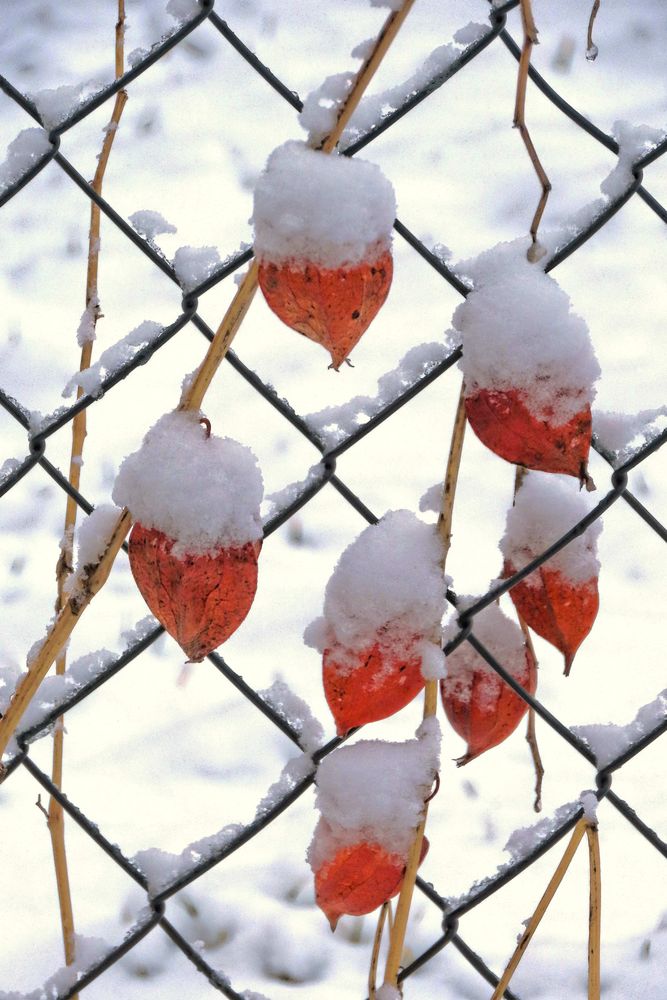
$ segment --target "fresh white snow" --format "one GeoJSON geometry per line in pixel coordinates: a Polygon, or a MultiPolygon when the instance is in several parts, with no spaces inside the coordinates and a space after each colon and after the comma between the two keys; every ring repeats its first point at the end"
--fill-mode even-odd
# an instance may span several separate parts
{"type": "Polygon", "coordinates": [[[289,141],[273,151],[255,188],[253,218],[255,233],[255,252],[259,260],[279,264],[291,261],[306,262],[330,269],[374,260],[389,248],[396,209],[393,187],[377,166],[367,161],[314,151],[301,142],[289,141]]]}
{"type": "Polygon", "coordinates": [[[367,527],[342,553],[325,591],[323,617],[315,621],[306,632],[305,641],[321,652],[333,642],[350,650],[353,664],[355,650],[363,649],[378,641],[392,650],[412,648],[415,642],[439,643],[441,619],[444,613],[446,584],[442,568],[442,542],[434,526],[426,524],[408,510],[388,512],[377,524],[367,527]]]}
{"type": "MultiPolygon", "coordinates": [[[[588,494],[580,491],[570,477],[530,471],[526,476],[516,496],[515,504],[508,510],[505,533],[499,544],[503,557],[518,571],[564,535],[588,514],[594,505],[588,494]]],[[[579,583],[597,577],[600,567],[597,555],[597,543],[602,530],[602,519],[597,519],[583,533],[572,540],[543,566],[547,569],[558,572],[570,582],[579,583]]],[[[534,572],[526,578],[526,583],[540,583],[534,572]]]]}
{"type": "Polygon", "coordinates": [[[177,541],[176,552],[201,553],[221,547],[239,546],[262,537],[259,511],[263,490],[262,477],[255,458],[249,448],[231,439],[207,434],[198,413],[174,411],[166,414],[148,431],[139,450],[126,458],[120,467],[113,492],[114,502],[129,508],[134,520],[149,528],[156,528],[177,541]]]}
{"type": "Polygon", "coordinates": [[[467,397],[482,389],[500,391],[517,390],[526,407],[538,418],[550,416],[555,424],[564,424],[593,400],[595,394],[594,383],[601,374],[585,321],[572,311],[569,296],[539,265],[526,259],[526,241],[522,239],[509,244],[501,244],[475,258],[458,264],[456,269],[460,276],[472,282],[473,290],[454,312],[452,322],[463,338],[463,357],[459,364],[464,376],[467,397]]]}

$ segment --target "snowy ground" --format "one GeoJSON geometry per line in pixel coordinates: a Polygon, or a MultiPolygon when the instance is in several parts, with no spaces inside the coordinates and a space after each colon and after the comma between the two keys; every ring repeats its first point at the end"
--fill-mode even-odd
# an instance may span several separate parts
{"type": "MultiPolygon", "coordinates": [[[[184,672],[181,652],[165,637],[67,716],[66,791],[128,857],[154,846],[172,852],[231,823],[246,823],[295,749],[205,662],[184,672]]],[[[204,23],[180,47],[132,84],[105,182],[105,196],[125,218],[140,210],[158,210],[178,231],[156,239],[169,260],[180,246],[216,246],[223,257],[251,239],[252,186],[276,144],[302,136],[295,113],[204,23]]],[[[265,832],[168,904],[168,915],[237,988],[278,998],[364,996],[374,918],[342,920],[334,937],[313,902],[311,875],[304,858],[316,818],[310,791],[265,832]]],[[[429,246],[445,245],[458,260],[525,233],[537,199],[537,185],[518,135],[511,128],[516,63],[499,41],[361,154],[379,164],[396,188],[399,218],[429,246]]],[[[76,333],[84,303],[88,202],[53,163],[3,209],[1,387],[31,410],[52,412],[78,363],[76,333]]],[[[658,537],[620,502],[605,516],[600,545],[601,613],[566,682],[558,654],[538,639],[539,697],[567,725],[628,721],[665,686],[660,588],[664,581],[658,537]]],[[[602,372],[596,406],[632,413],[664,403],[660,345],[667,250],[659,218],[637,199],[554,273],[589,326],[602,372]]],[[[319,656],[302,642],[303,629],[321,613],[324,588],[338,556],[365,524],[332,488],[326,488],[263,548],[258,597],[244,625],[224,646],[225,659],[258,690],[281,678],[310,705],[329,738],[335,732],[321,689],[319,656]]],[[[376,391],[376,383],[414,344],[442,341],[460,297],[396,236],[394,284],[387,305],[340,374],[327,371],[324,352],[283,328],[258,296],[235,344],[238,355],[304,415],[376,391]]],[[[603,3],[596,26],[597,62],[584,60],[588,4],[534,2],[540,37],[534,63],[563,95],[609,134],[617,120],[666,129],[664,56],[667,34],[662,3],[603,3]]],[[[463,752],[459,737],[444,731],[442,787],[429,815],[430,852],[421,872],[443,895],[456,897],[507,859],[502,847],[514,829],[533,823],[531,767],[522,732],[459,772],[449,761],[463,752]]],[[[609,1000],[663,997],[667,950],[665,861],[606,803],[599,808],[603,878],[603,994],[609,1000]]],[[[33,780],[21,768],[0,790],[3,873],[0,994],[34,990],[62,964],[50,847],[33,780]]],[[[218,11],[253,50],[302,98],[328,74],[355,68],[350,49],[376,32],[385,14],[364,0],[309,3],[229,0],[218,11]]],[[[64,512],[63,495],[38,467],[2,499],[1,668],[19,667],[53,613],[55,565],[64,512]]],[[[374,512],[417,507],[423,492],[442,478],[459,381],[454,369],[340,459],[337,472],[374,512]]],[[[112,77],[115,5],[5,0],[0,71],[23,92],[112,77]]],[[[182,377],[200,362],[206,342],[189,326],[90,410],[82,489],[94,504],[108,502],[118,466],[160,414],[177,404],[182,377]]],[[[501,568],[498,547],[512,493],[513,470],[467,435],[448,570],[459,593],[483,593],[501,568]]],[[[512,984],[523,1000],[585,996],[588,889],[584,854],[577,859],[512,984]]],[[[226,365],[205,400],[213,429],[250,445],[260,461],[267,495],[306,475],[318,454],[226,365]]],[[[552,230],[595,199],[616,158],[530,90],[527,117],[553,186],[543,225],[552,230]]],[[[104,318],[97,329],[100,352],[145,320],[168,324],[180,314],[180,291],[103,220],[100,287],[104,318]]],[[[78,932],[116,942],[144,904],[127,879],[76,827],[67,829],[78,932]]],[[[218,994],[159,932],[86,990],[86,997],[212,997],[218,994]]],[[[556,865],[558,848],[462,921],[460,934],[498,972],[556,865]]],[[[409,76],[458,29],[489,14],[484,0],[419,0],[371,89],[378,92],[409,76]]],[[[146,610],[121,556],[108,584],[74,634],[70,659],[103,647],[119,651],[146,610]]],[[[613,787],[665,839],[664,738],[619,772],[613,787]]],[[[543,726],[538,729],[545,766],[544,813],[550,814],[594,783],[591,767],[543,726]]],[[[407,983],[408,997],[481,1000],[492,992],[449,947],[407,983]]],[[[110,110],[108,102],[62,138],[62,152],[90,177],[110,110]]],[[[160,0],[128,3],[128,50],[147,47],[173,25],[160,0]]],[[[630,487],[658,518],[667,518],[667,486],[658,453],[631,475],[630,487]]],[[[418,899],[409,933],[409,953],[416,956],[439,936],[438,910],[418,899]]],[[[417,703],[363,735],[408,740],[420,721],[417,703]]],[[[236,289],[231,277],[201,298],[200,313],[214,328],[236,289]]],[[[25,457],[25,436],[11,417],[0,410],[1,460],[25,457]]],[[[1,94],[0,150],[33,121],[1,94]]],[[[666,157],[646,169],[644,185],[667,202],[666,157]]],[[[67,427],[49,439],[47,456],[63,470],[70,450],[67,427]]],[[[602,491],[610,481],[606,464],[594,457],[591,471],[602,491]]],[[[31,755],[48,771],[49,738],[36,744],[31,755]]],[[[516,38],[521,25],[515,9],[507,21],[516,38]]]]}

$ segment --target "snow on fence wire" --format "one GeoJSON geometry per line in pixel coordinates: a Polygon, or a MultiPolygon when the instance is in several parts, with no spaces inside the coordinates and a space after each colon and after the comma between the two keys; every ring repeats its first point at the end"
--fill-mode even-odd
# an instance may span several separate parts
{"type": "MultiPolygon", "coordinates": [[[[61,691],[48,711],[35,710],[16,737],[18,746],[6,769],[3,781],[23,767],[46,793],[60,802],[70,818],[146,893],[148,905],[141,920],[113,950],[81,957],[76,973],[55,980],[49,996],[63,1000],[81,991],[157,927],[167,934],[196,969],[224,996],[244,1000],[225,976],[214,969],[165,916],[165,902],[254,838],[314,783],[313,769],[248,825],[235,832],[209,839],[196,862],[189,857],[158,892],[145,875],[74,802],[69,800],[30,757],[30,744],[49,733],[56,722],[149,648],[164,631],[156,626],[131,644],[117,659],[101,662],[95,671],[61,691]]],[[[611,789],[613,774],[667,731],[664,712],[649,713],[630,735],[630,744],[604,759],[537,700],[526,693],[475,636],[475,616],[566,545],[620,500],[663,541],[667,540],[667,530],[628,488],[628,473],[649,459],[667,440],[667,432],[661,432],[625,460],[594,439],[593,446],[609,466],[609,487],[589,515],[519,572],[497,585],[458,617],[459,633],[444,649],[447,653],[463,642],[471,643],[492,668],[534,708],[535,712],[594,768],[598,799],[608,801],[663,858],[667,858],[667,845],[635,811],[611,789]]],[[[132,228],[107,200],[99,195],[60,151],[60,137],[123,88],[127,87],[206,20],[218,34],[220,44],[232,46],[264,80],[274,97],[301,111],[302,100],[254,54],[215,11],[212,0],[201,0],[201,12],[153,47],[128,72],[81,104],[48,134],[48,141],[3,185],[0,206],[17,194],[53,160],[133,245],[176,284],[180,281],[172,265],[132,228]]],[[[156,353],[189,322],[210,342],[214,333],[198,313],[199,300],[206,292],[241,268],[253,257],[251,248],[231,255],[205,279],[184,294],[180,315],[100,379],[100,384],[73,404],[59,410],[35,431],[26,407],[0,389],[0,403],[29,436],[29,452],[23,461],[6,463],[0,486],[2,496],[38,466],[88,515],[94,507],[47,457],[49,439],[156,353]]],[[[226,356],[231,367],[274,408],[277,420],[286,420],[319,452],[320,460],[288,503],[264,524],[265,540],[327,485],[337,491],[366,523],[378,520],[358,494],[337,474],[335,461],[437,379],[445,379],[462,354],[460,346],[404,387],[389,404],[377,407],[366,422],[332,447],[232,351],[226,356]]],[[[418,878],[418,886],[425,898],[441,912],[441,935],[400,974],[404,980],[448,945],[453,946],[487,982],[495,986],[499,979],[458,933],[461,919],[534,863],[575,826],[583,811],[573,807],[524,853],[510,861],[489,878],[482,878],[465,898],[452,902],[435,887],[418,878]]],[[[505,46],[517,61],[521,51],[506,29],[506,14],[519,3],[513,0],[492,10],[489,31],[463,49],[458,57],[413,92],[406,93],[395,110],[385,113],[342,152],[352,157],[446,83],[491,44],[505,46]]],[[[586,242],[633,198],[639,198],[665,223],[667,211],[643,184],[643,170],[667,151],[665,139],[631,167],[634,180],[551,257],[546,269],[550,272],[586,242]]],[[[285,716],[241,678],[217,652],[208,657],[222,676],[303,751],[303,737],[285,716]]],[[[563,99],[533,67],[529,77],[555,107],[596,142],[618,155],[620,146],[563,99]]],[[[463,296],[469,291],[438,255],[434,254],[397,218],[394,231],[444,280],[463,296]]],[[[1,90],[39,124],[43,123],[34,104],[7,79],[0,77],[1,90]]],[[[312,754],[316,765],[343,741],[336,737],[312,754]]],[[[456,605],[456,594],[448,592],[449,601],[456,605]]]]}

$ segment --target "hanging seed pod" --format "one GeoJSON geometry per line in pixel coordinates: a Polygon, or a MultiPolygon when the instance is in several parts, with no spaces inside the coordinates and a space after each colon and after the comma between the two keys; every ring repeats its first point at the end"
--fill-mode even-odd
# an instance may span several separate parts
{"type": "Polygon", "coordinates": [[[129,508],[135,522],[129,541],[130,566],[140,591],[153,614],[182,647],[188,658],[197,662],[222,643],[237,629],[250,610],[257,586],[257,562],[261,544],[261,523],[259,513],[262,491],[261,475],[251,451],[233,440],[211,435],[208,420],[190,412],[175,412],[163,416],[147,434],[139,450],[126,458],[120,469],[113,492],[116,502],[129,508]]]}
{"type": "Polygon", "coordinates": [[[254,205],[255,251],[259,264],[258,281],[270,308],[288,326],[326,348],[331,356],[331,366],[337,371],[375,317],[387,297],[392,280],[391,233],[396,210],[393,188],[377,166],[364,161],[312,150],[303,143],[291,141],[279,147],[271,155],[256,187],[254,205]]]}
{"type": "Polygon", "coordinates": [[[470,294],[454,313],[453,324],[463,340],[463,356],[460,363],[464,376],[466,412],[470,425],[482,442],[502,458],[530,469],[571,475],[590,486],[587,469],[591,438],[591,404],[595,394],[593,385],[600,373],[585,321],[571,311],[568,296],[544,270],[542,264],[526,261],[524,240],[500,245],[472,261],[462,263],[457,269],[474,284],[470,294]]]}
{"type": "MultiPolygon", "coordinates": [[[[575,537],[552,558],[511,589],[510,596],[522,618],[534,631],[561,651],[565,659],[565,674],[569,672],[575,653],[592,628],[599,607],[597,541],[602,528],[601,520],[596,520],[584,533],[575,537]]],[[[503,577],[510,577],[563,536],[589,513],[590,504],[571,482],[560,477],[529,474],[517,493],[514,506],[508,512],[505,534],[499,545],[504,558],[503,577]]]]}
{"type": "MultiPolygon", "coordinates": [[[[464,642],[447,656],[447,676],[441,683],[441,696],[446,714],[453,728],[467,742],[467,751],[456,763],[461,766],[504,741],[515,729],[529,706],[493,669],[469,643],[464,642]]],[[[496,605],[491,605],[475,616],[473,630],[476,637],[514,678],[531,694],[535,694],[537,679],[537,666],[518,625],[505,616],[496,605]]],[[[457,632],[457,625],[452,625],[445,633],[445,638],[457,632]]]]}

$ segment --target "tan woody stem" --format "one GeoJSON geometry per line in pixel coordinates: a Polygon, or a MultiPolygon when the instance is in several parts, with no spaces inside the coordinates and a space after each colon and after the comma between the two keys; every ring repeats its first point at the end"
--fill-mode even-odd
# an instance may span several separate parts
{"type": "MultiPolygon", "coordinates": [[[[411,905],[421,854],[428,809],[428,800],[424,805],[421,821],[416,831],[407,859],[405,872],[396,910],[384,975],[384,983],[395,987],[400,968],[411,905]]],[[[444,572],[451,541],[451,533],[454,503],[462,452],[466,423],[464,390],[462,385],[457,406],[444,484],[442,503],[438,523],[438,530],[443,542],[443,552],[442,567],[444,572]]],[[[437,708],[438,680],[430,680],[425,684],[424,719],[435,716],[437,708]]]]}

